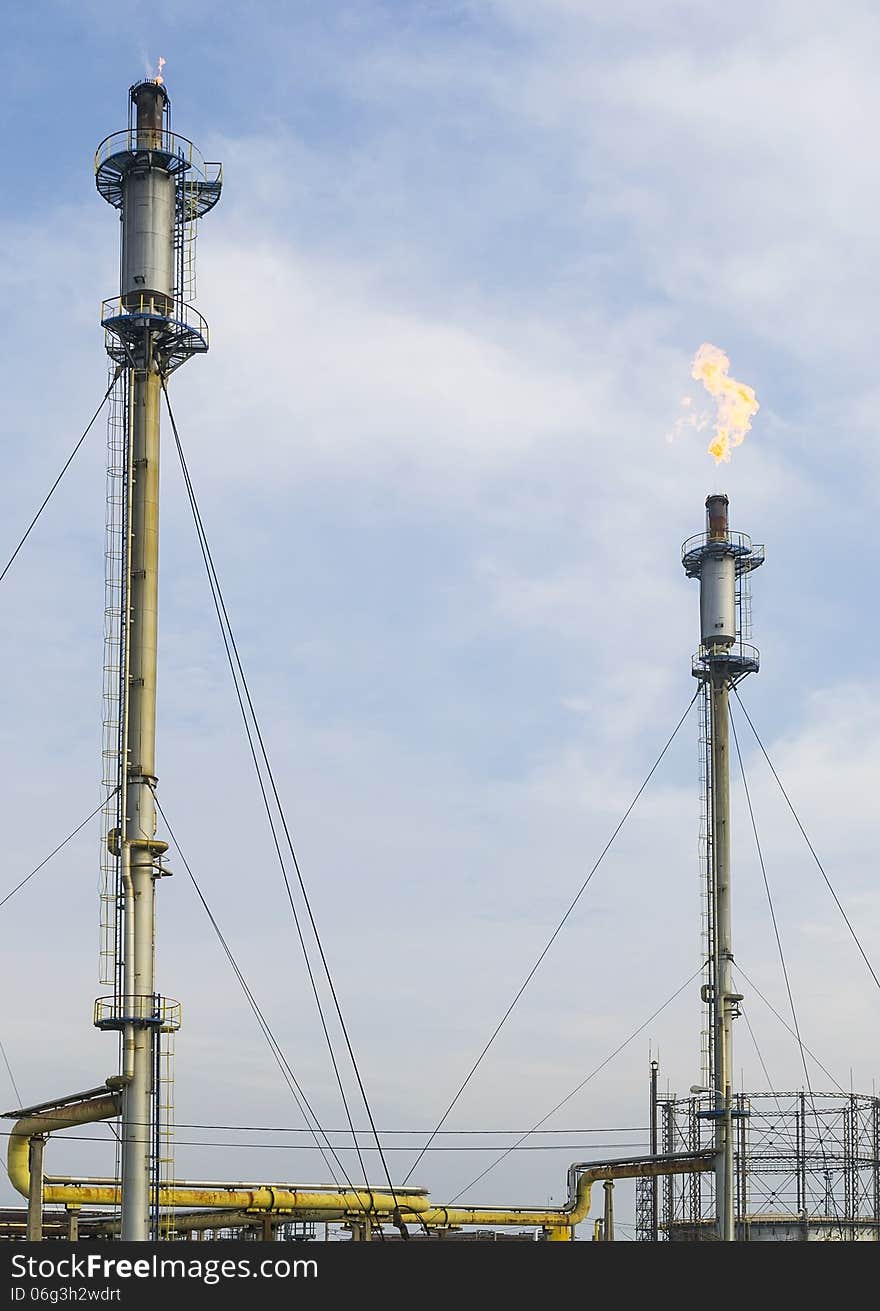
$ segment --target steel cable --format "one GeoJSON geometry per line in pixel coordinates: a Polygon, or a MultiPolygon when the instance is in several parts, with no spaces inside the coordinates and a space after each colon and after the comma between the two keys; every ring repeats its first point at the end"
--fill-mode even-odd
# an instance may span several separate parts
{"type": "Polygon", "coordinates": [[[283,1052],[273,1031],[246,980],[181,847],[179,841],[163,808],[156,797],[157,806],[196,893],[250,1007],[269,1045],[276,1062],[306,1123],[307,1130],[312,1136],[335,1182],[339,1182],[319,1140],[319,1134],[336,1162],[348,1186],[355,1187],[329,1141],[328,1135],[321,1127],[320,1122],[283,1052]]]}
{"type": "Polygon", "coordinates": [[[283,831],[342,1034],[390,1191],[394,1196],[394,1188],[365,1089],[299,864],[236,642],[205,530],[164,378],[162,386],[180,464],[227,656],[263,800],[286,890],[344,1108],[367,1187],[369,1183],[328,1029],[293,896],[284,859],[282,855],[254,741],[255,736],[283,831]]]}
{"type": "Polygon", "coordinates": [[[755,738],[813,858],[854,941],[876,985],[880,988],[880,980],[865,952],[850,920],[845,911],[816,851],[811,842],[749,714],[735,687],[735,694],[755,738]]]}
{"type": "Polygon", "coordinates": [[[64,476],[106,403],[116,383],[119,373],[118,368],[99,405],[50,488],[47,494],[18,543],[0,574],[0,583],[4,579],[48,503],[64,476]]]}
{"type": "Polygon", "coordinates": [[[656,1018],[677,998],[702,971],[706,963],[702,962],[696,971],[645,1020],[573,1089],[514,1143],[496,1158],[485,1170],[456,1193],[450,1200],[450,1204],[454,1202],[483,1179],[515,1150],[520,1150],[526,1139],[541,1128],[547,1120],[559,1110],[590,1082],[656,1018]]]}
{"type": "MultiPolygon", "coordinates": [[[[798,1047],[822,1156],[824,1173],[828,1176],[828,1160],[810,1078],[787,966],[783,950],[779,928],[770,888],[746,775],[731,707],[728,707],[728,714],[754,838],[782,970],[798,1047]]],[[[836,1199],[832,1192],[832,1200],[838,1222],[840,1217],[836,1199]]],[[[803,1148],[806,1154],[806,1142],[803,1148]]],[[[841,1228],[840,1237],[844,1236],[841,1228]]]]}
{"type": "Polygon", "coordinates": [[[581,897],[654,774],[686,719],[699,694],[698,688],[639,788],[591,869],[556,927],[461,1084],[440,1118],[422,1150],[415,1159],[402,1183],[407,1183],[420,1161],[463,1093],[552,946],[577,905],[581,897]]]}
{"type": "Polygon", "coordinates": [[[102,811],[107,801],[119,790],[117,786],[89,815],[25,877],[8,892],[0,901],[0,909],[22,888],[92,820],[102,811]]]}

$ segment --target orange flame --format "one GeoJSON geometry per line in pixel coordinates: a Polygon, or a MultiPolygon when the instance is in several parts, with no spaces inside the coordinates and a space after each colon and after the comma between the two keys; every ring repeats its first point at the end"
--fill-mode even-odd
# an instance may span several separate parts
{"type": "Polygon", "coordinates": [[[729,376],[730,360],[721,349],[705,342],[699,348],[694,358],[691,372],[694,379],[700,381],[716,402],[714,434],[707,451],[715,458],[716,464],[730,461],[732,449],[742,443],[751,426],[751,420],[760,408],[753,389],[729,376]]]}
{"type": "Polygon", "coordinates": [[[154,80],[156,84],[161,85],[164,83],[164,79],[162,75],[162,70],[167,62],[165,58],[159,55],[156,74],[153,80],[154,80]]]}

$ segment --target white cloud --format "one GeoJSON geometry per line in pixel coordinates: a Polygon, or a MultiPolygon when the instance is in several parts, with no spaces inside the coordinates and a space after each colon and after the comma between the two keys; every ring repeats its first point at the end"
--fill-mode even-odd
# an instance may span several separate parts
{"type": "MultiPolygon", "coordinates": [[[[429,44],[418,26],[378,39],[349,71],[358,105],[331,124],[291,91],[225,143],[227,195],[200,233],[200,307],[212,324],[212,353],[174,378],[172,396],[319,918],[381,1122],[426,1127],[445,1105],[618,820],[690,694],[697,597],[678,564],[679,541],[701,528],[703,496],[717,484],[731,492],[735,524],[768,541],[768,565],[755,577],[755,622],[766,668],[743,693],[875,964],[880,951],[870,855],[877,776],[871,563],[874,279],[870,271],[877,179],[862,142],[876,109],[871,10],[781,5],[706,16],[701,7],[549,3],[496,5],[480,39],[466,23],[429,44]],[[730,467],[715,471],[696,436],[664,442],[700,340],[718,340],[763,404],[753,431],[730,467]],[[493,58],[462,60],[461,51],[486,39],[493,58]]],[[[457,1122],[526,1127],[590,1071],[696,969],[699,951],[695,724],[689,722],[457,1112],[457,1122]]],[[[163,801],[252,983],[327,1118],[340,1116],[234,712],[171,458],[165,462],[160,766],[163,801]]],[[[2,738],[10,768],[3,800],[8,869],[25,872],[84,814],[97,787],[103,490],[99,441],[72,472],[4,591],[2,738]]],[[[104,380],[96,302],[114,289],[116,228],[107,210],[78,188],[47,216],[3,225],[1,283],[14,312],[1,327],[10,378],[0,512],[12,538],[73,442],[104,380]]],[[[112,1065],[113,1045],[88,1027],[94,976],[96,842],[86,841],[9,906],[6,993],[27,998],[2,1035],[27,1100],[89,1086],[112,1065]],[[30,941],[39,932],[43,966],[35,972],[30,941]]],[[[293,1123],[294,1112],[176,861],[174,879],[160,889],[161,980],[186,1006],[178,1054],[180,1120],[293,1123]]],[[[749,744],[754,799],[807,1041],[843,1082],[871,1087],[872,984],[749,744]]],[[[679,1091],[697,1078],[699,1005],[695,984],[571,1104],[581,1123],[645,1124],[647,1041],[679,1091]]],[[[785,998],[742,800],[737,801],[737,958],[784,1014],[785,998]]],[[[181,1148],[181,1174],[323,1174],[316,1158],[181,1148]]],[[[481,1186],[487,1199],[526,1200],[560,1186],[567,1156],[520,1157],[481,1186]]],[[[797,1051],[758,1000],[748,1011],[775,1078],[799,1083],[797,1051]]],[[[440,1154],[419,1172],[438,1198],[479,1171],[440,1154]]],[[[102,1172],[88,1148],[52,1142],[50,1167],[102,1172]]],[[[737,1058],[753,1086],[763,1081],[745,1032],[737,1032],[737,1058]]]]}

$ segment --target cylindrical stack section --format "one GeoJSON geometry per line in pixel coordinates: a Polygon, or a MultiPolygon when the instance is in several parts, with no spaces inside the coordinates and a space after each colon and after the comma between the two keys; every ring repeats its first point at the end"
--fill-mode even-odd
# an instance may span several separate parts
{"type": "Polygon", "coordinates": [[[124,176],[122,204],[122,253],[121,292],[125,308],[160,314],[170,313],[174,297],[175,271],[174,247],[176,187],[164,146],[163,118],[168,98],[163,86],[154,83],[142,83],[131,90],[136,116],[134,139],[138,155],[124,176]]]}
{"type": "Polygon", "coordinates": [[[131,91],[131,99],[135,109],[136,142],[138,149],[161,149],[163,144],[164,116],[169,102],[167,93],[163,84],[154,80],[149,80],[136,84],[131,91]]]}

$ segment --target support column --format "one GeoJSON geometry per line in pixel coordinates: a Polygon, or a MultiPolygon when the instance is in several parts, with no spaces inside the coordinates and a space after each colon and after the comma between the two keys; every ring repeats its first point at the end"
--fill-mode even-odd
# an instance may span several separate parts
{"type": "Polygon", "coordinates": [[[611,1179],[606,1179],[603,1184],[605,1197],[604,1202],[604,1241],[614,1241],[614,1212],[613,1201],[614,1181],[611,1179]]]}
{"type": "Polygon", "coordinates": [[[45,1140],[44,1135],[33,1135],[28,1142],[29,1185],[27,1216],[27,1241],[41,1241],[43,1236],[43,1159],[45,1140]]]}
{"type": "Polygon", "coordinates": [[[68,1228],[67,1241],[78,1241],[79,1237],[79,1212],[80,1208],[77,1206],[67,1206],[68,1228]]]}
{"type": "Polygon", "coordinates": [[[730,877],[729,717],[727,668],[725,660],[718,660],[711,666],[711,698],[714,886],[715,895],[714,992],[715,1067],[714,1071],[716,1168],[715,1172],[717,1237],[723,1241],[734,1241],[732,1098],[731,1076],[732,1064],[732,1022],[735,997],[732,982],[732,947],[730,877]]]}
{"type": "Polygon", "coordinates": [[[150,1238],[150,1191],[154,1132],[154,1044],[156,1040],[154,962],[155,858],[166,846],[156,842],[155,745],[158,596],[159,462],[159,374],[152,369],[148,340],[146,344],[144,366],[133,372],[133,416],[130,565],[129,665],[126,801],[123,835],[132,893],[126,900],[127,925],[124,994],[127,1014],[133,1018],[131,1026],[130,1078],[124,1089],[122,1117],[122,1241],[144,1241],[150,1238]]]}

